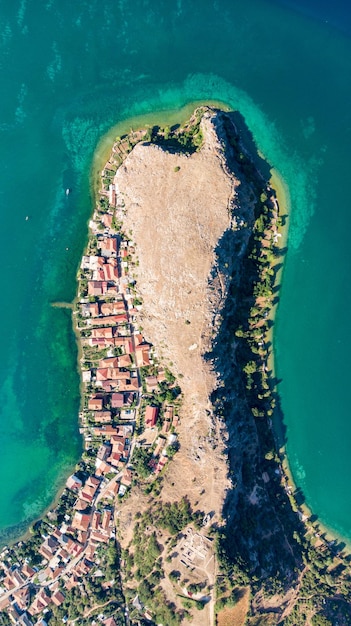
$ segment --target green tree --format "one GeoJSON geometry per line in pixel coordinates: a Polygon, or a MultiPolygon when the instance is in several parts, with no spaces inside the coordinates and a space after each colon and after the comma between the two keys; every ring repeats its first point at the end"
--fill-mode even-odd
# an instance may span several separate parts
{"type": "Polygon", "coordinates": [[[257,366],[255,361],[252,360],[248,362],[243,366],[243,370],[246,374],[250,375],[256,372],[257,370],[257,366]]]}

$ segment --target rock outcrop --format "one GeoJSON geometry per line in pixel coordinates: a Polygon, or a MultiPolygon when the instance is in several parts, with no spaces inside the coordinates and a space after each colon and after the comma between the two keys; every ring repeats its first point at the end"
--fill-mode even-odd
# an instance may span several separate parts
{"type": "Polygon", "coordinates": [[[153,343],[159,356],[170,366],[176,376],[184,394],[181,419],[180,436],[181,449],[174,459],[172,475],[182,477],[178,484],[174,484],[174,497],[192,493],[201,509],[215,511],[220,518],[224,496],[229,484],[227,477],[227,462],[224,452],[225,427],[214,418],[210,399],[213,391],[221,382],[213,369],[211,359],[205,359],[204,355],[210,352],[220,318],[221,307],[224,302],[235,256],[229,251],[227,262],[218,264],[218,251],[227,234],[235,230],[238,219],[237,196],[240,183],[228,166],[222,134],[221,113],[207,110],[200,123],[204,140],[200,150],[189,154],[168,150],[163,146],[141,142],[134,148],[118,171],[115,180],[119,193],[125,204],[123,227],[135,244],[139,264],[137,268],[137,289],[143,301],[139,320],[144,336],[153,343]]]}

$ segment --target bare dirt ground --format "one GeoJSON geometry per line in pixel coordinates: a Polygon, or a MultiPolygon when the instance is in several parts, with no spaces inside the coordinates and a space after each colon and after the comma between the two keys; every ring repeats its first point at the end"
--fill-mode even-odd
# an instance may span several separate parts
{"type": "MultiPolygon", "coordinates": [[[[186,494],[207,512],[213,511],[219,521],[224,491],[228,484],[226,479],[227,469],[226,461],[222,454],[222,436],[219,426],[213,421],[210,395],[217,382],[209,364],[204,362],[203,355],[210,346],[215,310],[210,302],[208,280],[215,261],[214,249],[222,235],[231,225],[230,208],[234,200],[236,181],[226,168],[221,146],[210,118],[203,119],[205,143],[201,150],[189,156],[169,153],[154,145],[138,144],[117,173],[116,182],[125,202],[126,210],[124,228],[131,236],[136,248],[139,264],[137,271],[137,288],[143,300],[140,321],[145,338],[153,343],[161,359],[168,364],[177,377],[184,396],[179,433],[181,447],[166,477],[163,495],[166,499],[177,499],[186,494]]],[[[217,304],[224,294],[218,293],[217,304]]]]}
{"type": "Polygon", "coordinates": [[[243,596],[234,606],[222,609],[217,616],[216,622],[216,626],[244,626],[246,622],[247,613],[249,608],[249,601],[250,593],[248,589],[243,596]]]}
{"type": "MultiPolygon", "coordinates": [[[[210,286],[209,277],[216,264],[215,248],[224,232],[231,228],[231,209],[235,201],[237,181],[227,168],[222,148],[213,123],[213,114],[209,113],[201,122],[205,141],[201,150],[191,155],[166,152],[156,145],[138,144],[118,170],[115,181],[124,200],[126,213],[123,219],[123,227],[134,242],[139,263],[136,276],[138,292],[143,300],[140,323],[144,337],[153,344],[161,361],[167,364],[175,375],[183,393],[180,424],[177,428],[181,448],[165,472],[160,498],[164,501],[176,501],[187,495],[193,508],[211,515],[211,523],[222,524],[221,512],[226,491],[229,487],[227,460],[224,450],[226,435],[225,427],[213,417],[210,396],[213,389],[219,384],[209,362],[204,361],[204,355],[210,348],[214,332],[214,322],[225,296],[225,280],[216,269],[210,286]]],[[[135,489],[121,508],[119,514],[120,532],[124,546],[131,539],[135,512],[148,506],[148,498],[135,489]]],[[[195,614],[192,624],[210,625],[214,623],[214,592],[211,601],[201,613],[195,614]]],[[[215,580],[214,551],[210,546],[205,565],[203,572],[212,590],[215,580]]]]}

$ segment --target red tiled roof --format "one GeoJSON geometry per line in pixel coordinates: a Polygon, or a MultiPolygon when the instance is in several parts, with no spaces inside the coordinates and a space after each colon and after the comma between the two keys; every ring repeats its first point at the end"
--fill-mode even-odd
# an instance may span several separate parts
{"type": "Polygon", "coordinates": [[[100,307],[101,313],[105,316],[118,314],[126,312],[126,308],[125,304],[123,300],[118,301],[110,303],[102,303],[100,307]]]}
{"type": "Polygon", "coordinates": [[[112,393],[111,396],[111,407],[114,408],[119,408],[123,406],[124,404],[124,394],[122,393],[112,393]]]}
{"type": "Polygon", "coordinates": [[[149,352],[151,347],[150,344],[149,344],[144,343],[137,345],[135,350],[136,356],[136,362],[139,367],[141,367],[146,366],[150,364],[149,352]]]}
{"type": "Polygon", "coordinates": [[[65,600],[65,596],[60,592],[62,591],[57,590],[51,597],[52,601],[56,606],[60,606],[64,601],[65,600]]]}
{"type": "Polygon", "coordinates": [[[118,358],[116,357],[110,357],[102,359],[101,359],[99,363],[99,368],[103,368],[118,367],[118,358]]]}
{"type": "Polygon", "coordinates": [[[145,426],[147,427],[151,427],[155,426],[157,419],[158,413],[158,409],[159,408],[148,405],[146,408],[145,413],[145,426]]]}
{"type": "Polygon", "coordinates": [[[88,281],[88,295],[94,296],[98,296],[103,295],[107,292],[107,283],[106,279],[101,281],[88,281]]]}
{"type": "Polygon", "coordinates": [[[91,519],[91,515],[79,512],[76,512],[73,519],[72,523],[72,527],[79,530],[87,530],[91,519]]]}
{"type": "Polygon", "coordinates": [[[104,251],[114,252],[117,253],[118,249],[118,243],[116,238],[110,237],[105,237],[97,241],[98,247],[98,248],[104,251]]]}
{"type": "Polygon", "coordinates": [[[93,338],[113,338],[114,336],[114,329],[111,327],[107,327],[105,328],[96,328],[92,329],[91,333],[93,338]]]}
{"type": "Polygon", "coordinates": [[[111,420],[111,411],[95,411],[94,414],[94,421],[98,423],[109,423],[111,420]]]}
{"type": "Polygon", "coordinates": [[[90,398],[88,402],[88,409],[93,410],[101,410],[103,407],[103,400],[104,399],[100,398],[92,397],[94,398],[90,398]]]}

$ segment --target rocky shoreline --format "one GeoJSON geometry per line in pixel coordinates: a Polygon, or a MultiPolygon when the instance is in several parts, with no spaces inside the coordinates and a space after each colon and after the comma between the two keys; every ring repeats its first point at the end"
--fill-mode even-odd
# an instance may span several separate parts
{"type": "Polygon", "coordinates": [[[46,623],[115,624],[222,625],[226,623],[258,625],[263,615],[267,624],[332,624],[330,616],[347,625],[349,566],[341,548],[324,543],[301,519],[275,446],[271,417],[279,408],[277,382],[271,367],[272,313],[279,299],[277,279],[285,250],[281,244],[282,220],[276,195],[270,184],[271,169],[257,152],[240,115],[204,106],[196,109],[190,121],[179,127],[148,127],[117,138],[103,170],[91,221],[88,245],[78,274],[79,286],[73,314],[80,347],[83,399],[79,422],[84,441],[84,454],[54,508],[32,527],[30,538],[2,551],[0,579],[0,624],[46,623]],[[299,601],[309,594],[313,601],[299,601]]]}

